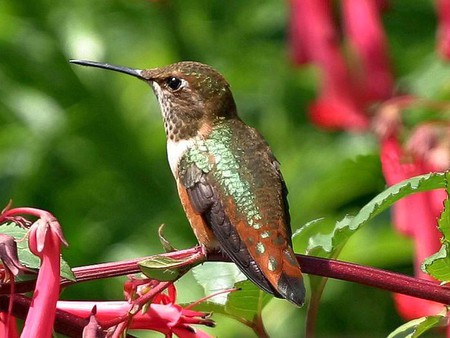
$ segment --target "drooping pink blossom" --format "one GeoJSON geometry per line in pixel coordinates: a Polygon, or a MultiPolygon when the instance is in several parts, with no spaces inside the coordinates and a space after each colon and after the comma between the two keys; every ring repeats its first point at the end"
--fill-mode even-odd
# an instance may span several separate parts
{"type": "Polygon", "coordinates": [[[309,115],[313,123],[324,128],[332,130],[340,129],[351,130],[362,130],[366,129],[368,125],[368,121],[367,117],[361,114],[352,100],[346,101],[344,97],[339,98],[333,95],[327,96],[323,95],[310,105],[309,110],[309,115]]]}
{"type": "Polygon", "coordinates": [[[29,232],[29,245],[31,252],[41,258],[41,263],[31,304],[24,326],[21,337],[27,337],[46,338],[51,337],[53,329],[56,307],[56,303],[59,297],[60,285],[60,257],[61,239],[62,233],[59,224],[55,218],[47,213],[33,224],[29,232]]]}
{"type": "Polygon", "coordinates": [[[406,320],[411,320],[426,316],[435,315],[441,312],[445,307],[443,304],[402,294],[394,294],[394,299],[398,313],[406,320]]]}
{"type": "Polygon", "coordinates": [[[424,171],[444,171],[450,168],[450,124],[446,121],[429,121],[421,124],[413,130],[405,145],[406,150],[416,158],[421,160],[424,167],[424,171]]]}
{"type": "Polygon", "coordinates": [[[436,10],[438,18],[437,41],[437,46],[438,54],[445,60],[450,60],[450,0],[436,0],[436,10]]]}
{"type": "Polygon", "coordinates": [[[19,337],[19,335],[16,322],[16,318],[9,313],[4,312],[0,312],[0,337],[17,338],[19,337]]]}
{"type": "Polygon", "coordinates": [[[327,128],[339,129],[362,130],[368,128],[368,119],[363,110],[353,84],[353,79],[348,70],[345,60],[340,51],[340,38],[333,19],[331,4],[329,0],[324,1],[310,0],[291,0],[291,17],[290,40],[293,58],[299,64],[310,62],[319,68],[321,83],[319,99],[310,107],[310,114],[314,123],[327,128]]]}
{"type": "MultiPolygon", "coordinates": [[[[386,138],[381,141],[381,161],[383,174],[387,184],[390,186],[398,183],[408,178],[415,176],[420,175],[420,172],[414,164],[406,162],[403,156],[403,151],[395,135],[393,135],[386,138]]],[[[414,195],[402,199],[395,204],[393,208],[393,223],[398,231],[409,236],[414,236],[413,226],[416,224],[410,222],[409,213],[409,205],[416,201],[417,197],[414,195]]]]}
{"type": "Polygon", "coordinates": [[[38,209],[26,207],[16,208],[11,209],[11,203],[0,213],[0,223],[10,220],[29,225],[29,222],[19,215],[23,214],[38,217],[37,221],[31,225],[28,235],[28,243],[30,251],[41,259],[41,263],[33,295],[32,302],[27,315],[21,337],[49,338],[52,334],[56,308],[56,303],[59,297],[60,279],[60,252],[61,244],[67,245],[59,223],[53,215],[46,211],[38,209]]]}
{"type": "Polygon", "coordinates": [[[196,324],[208,326],[214,326],[214,322],[209,318],[210,314],[198,311],[190,310],[194,303],[184,308],[176,303],[176,287],[171,283],[163,283],[148,279],[141,280],[131,277],[124,287],[127,301],[86,302],[82,301],[58,301],[57,308],[84,318],[90,317],[90,322],[94,323],[90,329],[96,329],[98,324],[104,331],[114,327],[114,337],[118,336],[128,329],[154,330],[169,336],[174,334],[180,337],[205,338],[210,336],[203,331],[195,329],[192,325],[196,324]],[[147,297],[150,293],[152,297],[147,297]]]}
{"type": "MultiPolygon", "coordinates": [[[[212,326],[213,322],[208,318],[209,314],[184,308],[173,302],[170,295],[159,294],[157,298],[158,303],[152,302],[144,312],[140,311],[132,316],[128,328],[131,329],[141,329],[154,330],[169,335],[173,333],[180,337],[211,337],[200,330],[194,329],[191,325],[196,324],[212,326]]],[[[98,323],[102,326],[118,317],[122,317],[127,315],[134,306],[126,301],[86,302],[64,301],[57,302],[57,308],[82,317],[88,317],[93,307],[97,307],[95,316],[98,323]]]]}
{"type": "MultiPolygon", "coordinates": [[[[304,10],[302,1],[296,0],[290,0],[290,21],[288,37],[289,37],[289,41],[290,55],[293,62],[298,65],[302,65],[308,63],[312,61],[309,50],[310,46],[313,41],[310,41],[310,35],[306,33],[308,28],[304,19],[304,10]]],[[[320,1],[320,6],[329,6],[331,2],[327,1],[320,1]]]]}
{"type": "Polygon", "coordinates": [[[364,102],[380,101],[385,100],[392,96],[394,82],[388,58],[387,43],[377,6],[376,0],[342,0],[342,7],[346,36],[349,40],[352,50],[356,56],[352,63],[352,70],[364,102]]]}
{"type": "MultiPolygon", "coordinates": [[[[31,270],[22,265],[18,258],[17,245],[13,236],[4,234],[0,234],[0,259],[2,267],[0,267],[0,283],[5,282],[9,282],[11,286],[10,296],[14,295],[15,285],[14,275],[15,276],[22,272],[30,272],[31,270]]],[[[8,310],[5,312],[0,312],[0,336],[15,338],[15,337],[19,337],[16,323],[16,319],[12,314],[12,296],[9,300],[8,310]]]]}
{"type": "MultiPolygon", "coordinates": [[[[421,264],[426,258],[439,251],[441,244],[440,240],[441,235],[437,228],[437,219],[443,207],[443,202],[446,196],[445,192],[441,189],[428,192],[417,193],[402,199],[395,204],[393,210],[393,222],[398,231],[413,238],[415,251],[414,265],[416,277],[430,280],[434,279],[421,270],[421,264]]],[[[430,167],[420,158],[410,154],[408,156],[395,135],[391,135],[381,141],[381,159],[383,174],[389,186],[412,177],[427,173],[430,167]]],[[[394,297],[398,311],[405,319],[409,320],[423,316],[434,315],[443,309],[443,305],[438,303],[395,293],[394,297]]]]}

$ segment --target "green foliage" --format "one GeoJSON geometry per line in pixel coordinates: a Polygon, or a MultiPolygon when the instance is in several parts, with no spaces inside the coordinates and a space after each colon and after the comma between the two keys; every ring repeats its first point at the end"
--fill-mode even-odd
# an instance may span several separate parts
{"type": "MultiPolygon", "coordinates": [[[[447,198],[444,203],[444,211],[442,212],[438,222],[438,228],[444,237],[440,240],[442,241],[442,245],[439,251],[433,255],[429,257],[423,262],[421,267],[423,271],[429,274],[436,279],[446,283],[450,282],[450,200],[447,198]]],[[[447,197],[450,191],[449,189],[448,179],[450,175],[448,172],[447,175],[447,183],[446,185],[447,197]]]]}
{"type": "Polygon", "coordinates": [[[432,316],[423,317],[416,319],[410,321],[399,327],[391,333],[389,334],[388,338],[415,338],[421,336],[428,331],[433,328],[444,327],[448,324],[447,311],[446,309],[443,313],[432,316]]]}
{"type": "MultiPolygon", "coordinates": [[[[161,281],[174,281],[181,277],[191,267],[192,259],[191,257],[187,257],[183,259],[176,259],[159,255],[154,255],[153,257],[145,260],[138,263],[139,267],[144,275],[145,275],[149,278],[155,279],[161,281]]],[[[200,261],[197,261],[196,264],[200,264],[200,261]]]]}
{"type": "Polygon", "coordinates": [[[426,272],[436,279],[446,283],[450,282],[450,264],[449,249],[449,245],[446,241],[441,247],[439,251],[433,255],[429,257],[423,262],[421,266],[422,270],[426,272]]]}
{"type": "Polygon", "coordinates": [[[256,315],[260,315],[263,309],[272,297],[258,288],[252,283],[248,281],[242,281],[235,285],[240,291],[232,293],[228,296],[228,300],[225,306],[225,312],[232,315],[235,317],[243,318],[249,321],[253,321],[256,315]]]}
{"type": "MultiPolygon", "coordinates": [[[[263,332],[264,328],[261,318],[263,309],[273,297],[256,287],[252,282],[246,280],[235,283],[234,287],[238,290],[229,293],[225,299],[225,303],[222,304],[215,301],[210,301],[201,303],[195,306],[195,309],[202,311],[219,313],[232,318],[241,322],[254,330],[256,334],[263,332]]],[[[218,271],[217,266],[208,270],[211,272],[214,268],[217,273],[218,271]]]]}
{"type": "MultiPolygon", "coordinates": [[[[398,200],[411,194],[435,189],[444,188],[446,185],[446,175],[443,173],[432,173],[411,178],[388,188],[374,198],[360,210],[358,214],[354,217],[346,216],[340,221],[336,225],[332,233],[326,235],[318,234],[309,239],[308,253],[315,256],[332,258],[337,256],[351,235],[358,230],[374,217],[391,206],[398,200]]],[[[296,235],[302,235],[300,230],[296,235]]]]}

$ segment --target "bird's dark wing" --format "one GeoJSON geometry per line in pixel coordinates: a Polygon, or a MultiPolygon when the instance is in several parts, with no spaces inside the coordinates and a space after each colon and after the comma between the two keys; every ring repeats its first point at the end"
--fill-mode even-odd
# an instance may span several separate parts
{"type": "Polygon", "coordinates": [[[290,224],[291,220],[289,210],[289,205],[287,197],[288,193],[288,189],[280,169],[280,164],[277,159],[272,155],[274,154],[270,154],[272,160],[272,164],[275,169],[278,176],[281,184],[281,188],[282,202],[284,206],[284,219],[286,226],[287,238],[290,246],[292,246],[292,232],[290,224]]]}
{"type": "Polygon", "coordinates": [[[235,228],[231,223],[219,194],[214,187],[213,177],[200,169],[192,163],[184,167],[180,175],[181,183],[187,191],[188,197],[193,209],[200,214],[206,223],[211,229],[218,240],[221,248],[248,278],[264,290],[269,293],[279,296],[278,292],[271,286],[250,254],[235,228]]]}

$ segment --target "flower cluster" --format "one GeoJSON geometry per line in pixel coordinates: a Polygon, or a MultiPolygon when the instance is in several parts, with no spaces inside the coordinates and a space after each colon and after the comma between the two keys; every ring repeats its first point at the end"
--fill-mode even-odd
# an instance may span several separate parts
{"type": "Polygon", "coordinates": [[[367,110],[371,103],[388,99],[393,95],[393,80],[387,55],[386,40],[380,20],[380,9],[383,5],[376,1],[342,0],[341,3],[345,37],[341,37],[333,15],[332,2],[327,0],[318,1],[314,0],[291,0],[291,15],[290,38],[292,49],[292,57],[295,63],[300,64],[310,63],[318,67],[322,81],[320,97],[311,105],[309,110],[312,121],[320,126],[335,129],[366,130],[369,126],[369,116],[367,110]],[[342,46],[343,42],[348,42],[349,58],[345,57],[342,52],[342,46]],[[348,67],[351,60],[352,67],[348,67]]]}
{"type": "Polygon", "coordinates": [[[3,264],[0,268],[2,279],[11,285],[7,312],[4,306],[0,312],[0,337],[20,337],[12,309],[20,307],[15,302],[20,300],[27,307],[19,314],[26,315],[21,337],[29,337],[46,338],[51,337],[59,321],[65,320],[71,322],[70,335],[88,337],[109,336],[118,337],[129,329],[153,330],[160,332],[169,337],[174,334],[180,337],[209,337],[209,335],[200,330],[195,329],[192,325],[197,324],[208,326],[214,326],[209,314],[193,310],[188,307],[182,307],[176,303],[176,290],[173,283],[131,278],[125,285],[126,301],[89,302],[85,301],[58,301],[60,294],[60,258],[61,244],[67,245],[59,223],[54,216],[45,211],[32,208],[19,208],[11,209],[7,207],[0,216],[0,224],[7,221],[28,227],[26,235],[30,252],[41,259],[32,299],[25,296],[18,297],[14,289],[14,277],[19,274],[32,272],[19,261],[17,252],[16,239],[6,234],[0,235],[0,259],[3,264]],[[21,214],[37,217],[39,219],[31,225],[21,214]]]}

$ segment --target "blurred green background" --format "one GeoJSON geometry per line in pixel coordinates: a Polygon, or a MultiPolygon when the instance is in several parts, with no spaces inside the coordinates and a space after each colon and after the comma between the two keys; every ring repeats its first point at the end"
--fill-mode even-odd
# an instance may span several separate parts
{"type": "MultiPolygon", "coordinates": [[[[15,206],[31,206],[49,210],[60,220],[70,247],[62,253],[70,265],[77,266],[142,256],[162,252],[156,233],[159,224],[166,224],[165,235],[176,247],[186,248],[196,244],[178,199],[173,179],[166,159],[165,138],[159,108],[149,87],[133,78],[116,73],[70,65],[68,59],[75,58],[103,61],[142,69],[164,65],[182,60],[195,60],[210,64],[224,74],[230,83],[242,118],[265,136],[280,162],[290,192],[289,196],[294,230],[311,220],[325,216],[324,228],[348,213],[353,213],[384,188],[375,138],[368,134],[329,133],[314,127],[307,119],[306,108],[318,89],[317,73],[312,67],[296,68],[289,61],[286,37],[289,15],[288,1],[184,1],[180,0],[155,2],[139,0],[95,1],[0,1],[0,204],[5,205],[11,197],[15,206]]],[[[390,45],[390,52],[399,90],[431,95],[445,87],[448,94],[448,69],[438,61],[434,52],[436,21],[432,1],[391,1],[391,6],[383,17],[390,45]]],[[[317,326],[318,337],[383,337],[403,322],[396,314],[390,293],[330,279],[322,300],[317,326]]],[[[389,214],[385,213],[352,238],[340,258],[354,262],[411,274],[412,244],[391,230],[389,214]]],[[[274,300],[263,313],[267,329],[274,337],[302,336],[306,308],[296,309],[285,301],[274,300]]],[[[121,299],[123,278],[71,286],[61,295],[65,299],[121,299]]],[[[208,332],[221,337],[251,336],[252,332],[241,324],[216,315],[218,327],[208,332]]],[[[197,300],[203,293],[189,274],[178,283],[180,302],[197,300]]],[[[295,251],[304,252],[308,238],[296,238],[295,251]]]]}

